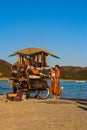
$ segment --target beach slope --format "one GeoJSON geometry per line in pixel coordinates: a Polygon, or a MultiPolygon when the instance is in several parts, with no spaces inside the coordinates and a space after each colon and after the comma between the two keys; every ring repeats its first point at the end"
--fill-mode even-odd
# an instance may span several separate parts
{"type": "Polygon", "coordinates": [[[4,96],[0,96],[0,130],[86,130],[87,128],[87,102],[81,101],[75,101],[69,100],[57,99],[56,101],[53,99],[39,100],[41,99],[30,99],[22,101],[7,101],[6,103],[6,99],[5,94],[4,96]]]}

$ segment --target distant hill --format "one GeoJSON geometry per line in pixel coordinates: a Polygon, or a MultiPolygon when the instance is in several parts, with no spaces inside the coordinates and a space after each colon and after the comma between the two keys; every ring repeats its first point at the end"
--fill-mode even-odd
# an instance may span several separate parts
{"type": "MultiPolygon", "coordinates": [[[[60,66],[61,72],[61,79],[74,80],[87,80],[87,67],[72,66],[60,66]]],[[[10,72],[11,66],[11,64],[6,61],[5,61],[1,59],[0,60],[0,77],[10,77],[11,71],[10,72]]],[[[47,71],[49,71],[48,69],[47,71]]]]}
{"type": "Polygon", "coordinates": [[[87,80],[87,67],[71,66],[62,66],[60,67],[61,69],[61,77],[62,79],[66,79],[79,80],[87,80]]]}
{"type": "Polygon", "coordinates": [[[0,77],[10,77],[10,74],[11,64],[6,61],[5,61],[1,59],[0,60],[0,77]]]}
{"type": "MultiPolygon", "coordinates": [[[[87,80],[87,67],[71,66],[60,66],[61,74],[61,79],[70,80],[87,80]]],[[[51,71],[49,69],[46,71],[51,71]]]]}

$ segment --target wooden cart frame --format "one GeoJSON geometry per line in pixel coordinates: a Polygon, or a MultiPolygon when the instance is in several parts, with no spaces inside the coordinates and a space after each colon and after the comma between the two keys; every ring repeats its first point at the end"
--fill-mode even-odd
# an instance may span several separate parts
{"type": "Polygon", "coordinates": [[[15,93],[20,92],[18,91],[25,92],[26,94],[26,98],[31,97],[38,97],[42,99],[44,99],[48,97],[49,95],[49,88],[48,83],[47,81],[49,77],[49,73],[46,73],[46,72],[45,68],[48,67],[47,62],[47,56],[50,55],[56,58],[60,58],[59,57],[52,53],[46,50],[39,48],[27,48],[20,50],[10,55],[11,56],[17,55],[15,56],[17,56],[17,60],[15,64],[13,66],[12,64],[11,72],[12,74],[9,80],[9,83],[10,85],[13,89],[13,93],[15,93]]]}

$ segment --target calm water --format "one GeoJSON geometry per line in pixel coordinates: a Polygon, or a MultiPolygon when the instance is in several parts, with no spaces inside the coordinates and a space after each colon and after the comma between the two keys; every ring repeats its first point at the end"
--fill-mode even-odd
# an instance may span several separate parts
{"type": "MultiPolygon", "coordinates": [[[[87,99],[87,80],[86,82],[82,82],[68,81],[60,81],[60,84],[62,93],[62,97],[60,98],[71,99],[87,99]]],[[[8,81],[0,81],[0,95],[3,94],[9,93],[13,91],[12,90],[10,86],[8,85],[8,81]]]]}

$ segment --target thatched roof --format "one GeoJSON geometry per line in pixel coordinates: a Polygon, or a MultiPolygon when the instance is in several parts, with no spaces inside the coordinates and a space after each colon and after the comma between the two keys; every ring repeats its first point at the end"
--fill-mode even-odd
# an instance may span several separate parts
{"type": "Polygon", "coordinates": [[[16,52],[15,52],[9,56],[20,55],[18,54],[22,55],[26,55],[30,56],[35,54],[42,53],[42,52],[46,54],[46,55],[50,55],[56,58],[61,58],[56,55],[52,53],[47,50],[46,50],[39,48],[24,48],[26,49],[19,50],[16,52]]]}

